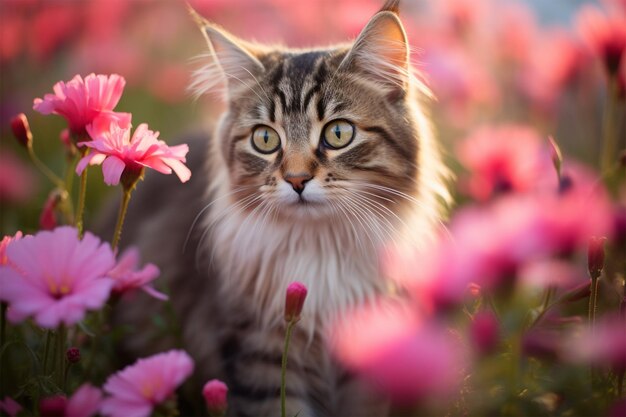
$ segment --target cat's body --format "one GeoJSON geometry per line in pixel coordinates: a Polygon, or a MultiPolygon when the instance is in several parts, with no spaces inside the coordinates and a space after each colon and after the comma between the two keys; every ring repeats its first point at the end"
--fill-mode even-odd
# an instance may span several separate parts
{"type": "Polygon", "coordinates": [[[139,299],[124,304],[116,311],[117,320],[136,326],[125,347],[128,351],[141,356],[179,343],[195,358],[197,383],[219,377],[228,384],[231,415],[269,416],[279,414],[280,361],[284,337],[283,308],[286,288],[291,281],[300,281],[308,287],[309,294],[290,349],[287,394],[287,414],[303,416],[383,416],[387,405],[335,361],[326,345],[328,325],[344,311],[391,291],[379,268],[378,253],[383,246],[431,235],[439,216],[438,199],[445,196],[441,164],[426,116],[418,106],[421,91],[410,76],[406,38],[394,10],[398,2],[391,2],[371,20],[353,47],[346,46],[314,51],[272,51],[240,42],[220,29],[201,22],[216,61],[198,73],[196,89],[213,82],[217,69],[227,74],[228,108],[212,138],[202,137],[190,141],[191,182],[180,186],[173,178],[149,177],[133,198],[122,243],[138,245],[147,261],[158,263],[180,327],[178,338],[163,339],[151,321],[161,302],[139,299]]]}

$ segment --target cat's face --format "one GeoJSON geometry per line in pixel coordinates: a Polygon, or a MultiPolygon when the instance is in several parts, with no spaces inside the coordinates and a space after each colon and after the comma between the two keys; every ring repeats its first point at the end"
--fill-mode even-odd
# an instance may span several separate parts
{"type": "Polygon", "coordinates": [[[396,15],[390,12],[380,12],[372,19],[353,46],[342,46],[329,50],[291,51],[261,50],[237,40],[215,27],[209,26],[206,33],[228,82],[228,110],[222,119],[218,133],[219,146],[227,169],[233,198],[240,210],[269,216],[273,219],[322,219],[329,216],[354,217],[358,221],[367,222],[372,216],[387,217],[400,211],[415,192],[417,173],[418,134],[413,118],[415,109],[408,103],[411,79],[408,75],[408,49],[404,32],[396,15]]]}

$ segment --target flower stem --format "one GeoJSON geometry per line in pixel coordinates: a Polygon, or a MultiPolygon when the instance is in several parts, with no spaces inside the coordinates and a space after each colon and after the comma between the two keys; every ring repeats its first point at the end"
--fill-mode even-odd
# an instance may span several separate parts
{"type": "Polygon", "coordinates": [[[617,122],[618,80],[616,75],[609,75],[607,95],[607,102],[605,111],[603,117],[603,143],[601,161],[601,172],[605,174],[609,173],[617,155],[617,148],[616,131],[615,129],[617,122]]]}
{"type": "Polygon", "coordinates": [[[129,203],[131,197],[132,189],[125,188],[123,191],[122,201],[121,202],[113,239],[112,246],[113,251],[116,250],[120,240],[124,221],[129,203]]]}
{"type": "MultiPolygon", "coordinates": [[[[88,170],[87,168],[81,173],[81,178],[78,198],[76,214],[76,226],[79,233],[79,237],[83,237],[83,220],[85,204],[85,200],[87,184],[87,174],[88,170]]],[[[82,155],[83,157],[88,150],[88,147],[87,150],[83,150],[82,155]]]]}
{"type": "Polygon", "coordinates": [[[34,165],[57,187],[61,189],[65,189],[65,185],[63,181],[38,158],[34,151],[32,145],[27,147],[27,151],[30,158],[34,165]]]}
{"type": "Polygon", "coordinates": [[[589,323],[593,332],[593,328],[595,323],[595,319],[597,307],[597,298],[599,278],[595,277],[597,278],[592,278],[590,298],[589,299],[589,311],[588,315],[589,323]]]}
{"type": "Polygon", "coordinates": [[[56,360],[55,369],[55,375],[57,379],[57,384],[59,388],[63,388],[64,382],[64,372],[65,352],[65,348],[67,336],[67,330],[65,325],[61,324],[58,329],[57,336],[56,360]]]}
{"type": "Polygon", "coordinates": [[[47,376],[47,370],[48,360],[51,342],[52,336],[52,332],[53,331],[49,330],[46,333],[46,339],[44,351],[43,362],[43,374],[47,376]]]}
{"type": "Polygon", "coordinates": [[[281,389],[280,393],[281,401],[281,417],[286,417],[286,375],[288,352],[291,335],[293,328],[296,323],[296,320],[290,320],[287,325],[284,348],[282,356],[281,377],[281,389]]]}

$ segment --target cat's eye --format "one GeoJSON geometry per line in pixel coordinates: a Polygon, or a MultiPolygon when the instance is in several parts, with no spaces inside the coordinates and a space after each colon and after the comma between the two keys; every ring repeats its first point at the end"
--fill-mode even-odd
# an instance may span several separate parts
{"type": "Polygon", "coordinates": [[[280,138],[277,132],[272,128],[268,126],[260,125],[255,128],[253,132],[251,142],[254,149],[260,153],[265,154],[270,154],[278,150],[281,144],[280,138]]]}
{"type": "Polygon", "coordinates": [[[347,121],[339,119],[329,122],[324,128],[322,138],[324,147],[325,146],[332,149],[340,149],[350,144],[355,136],[355,129],[353,125],[347,121]]]}

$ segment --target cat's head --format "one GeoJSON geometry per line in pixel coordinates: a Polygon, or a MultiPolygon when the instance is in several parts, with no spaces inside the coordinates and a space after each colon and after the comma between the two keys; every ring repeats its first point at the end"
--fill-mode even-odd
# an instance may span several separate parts
{"type": "Polygon", "coordinates": [[[210,47],[212,63],[197,72],[193,87],[202,92],[224,80],[227,108],[217,131],[217,143],[235,201],[248,212],[274,209],[273,219],[318,219],[330,216],[353,216],[366,223],[371,216],[390,217],[417,200],[421,170],[420,153],[432,151],[422,147],[422,135],[429,135],[427,123],[418,106],[419,83],[412,75],[409,48],[405,31],[397,13],[397,1],[388,1],[386,6],[371,18],[354,43],[326,48],[305,50],[278,49],[242,41],[215,25],[200,19],[201,27],[210,47]]]}

